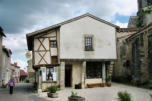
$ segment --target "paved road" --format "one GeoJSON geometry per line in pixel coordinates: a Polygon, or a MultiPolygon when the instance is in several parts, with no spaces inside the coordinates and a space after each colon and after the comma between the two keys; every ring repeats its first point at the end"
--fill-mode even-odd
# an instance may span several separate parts
{"type": "Polygon", "coordinates": [[[32,84],[27,84],[24,83],[20,84],[16,84],[16,86],[14,90],[14,94],[12,95],[9,94],[9,89],[8,88],[4,89],[0,89],[0,101],[48,101],[48,100],[41,98],[37,96],[30,91],[31,85],[32,84]]]}

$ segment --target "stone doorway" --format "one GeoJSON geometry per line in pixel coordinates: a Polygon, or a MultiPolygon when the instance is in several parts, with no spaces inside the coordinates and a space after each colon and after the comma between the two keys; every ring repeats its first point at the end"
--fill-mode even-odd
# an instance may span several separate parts
{"type": "Polygon", "coordinates": [[[65,66],[65,87],[71,87],[72,85],[72,65],[68,65],[70,64],[66,65],[65,66]]]}

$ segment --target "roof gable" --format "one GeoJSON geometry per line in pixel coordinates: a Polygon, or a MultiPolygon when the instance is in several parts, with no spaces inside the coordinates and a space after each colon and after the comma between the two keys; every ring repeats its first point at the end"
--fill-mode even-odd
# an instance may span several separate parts
{"type": "Polygon", "coordinates": [[[90,17],[101,22],[109,25],[113,27],[119,27],[111,23],[97,17],[89,13],[85,13],[87,14],[84,14],[80,16],[76,17],[66,21],[53,25],[43,29],[39,30],[36,31],[31,33],[27,34],[27,37],[34,36],[40,33],[53,29],[61,26],[68,23],[75,21],[88,16],[89,17],[90,17]]]}
{"type": "Polygon", "coordinates": [[[80,16],[76,17],[66,21],[53,25],[40,30],[38,30],[34,32],[27,34],[26,34],[28,49],[31,50],[32,50],[32,47],[34,36],[38,35],[51,30],[58,28],[65,24],[78,20],[85,17],[90,17],[98,21],[106,24],[113,27],[118,28],[120,27],[118,26],[117,26],[111,23],[97,17],[91,14],[87,13],[85,14],[84,14],[80,16]]]}

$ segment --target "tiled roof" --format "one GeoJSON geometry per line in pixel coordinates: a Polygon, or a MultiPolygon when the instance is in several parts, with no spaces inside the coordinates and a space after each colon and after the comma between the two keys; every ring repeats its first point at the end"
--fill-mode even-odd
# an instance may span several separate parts
{"type": "Polygon", "coordinates": [[[142,32],[147,30],[147,28],[151,28],[152,24],[151,22],[150,24],[142,28],[136,32],[132,34],[132,35],[127,38],[127,40],[138,34],[142,33],[144,33],[142,32]]]}
{"type": "Polygon", "coordinates": [[[20,69],[20,76],[27,76],[27,74],[24,70],[20,69]]]}
{"type": "Polygon", "coordinates": [[[131,32],[138,31],[140,29],[138,28],[117,28],[117,32],[131,32]]]}
{"type": "Polygon", "coordinates": [[[13,62],[15,63],[10,65],[13,66],[17,68],[21,68],[17,65],[17,62],[13,62]]]}

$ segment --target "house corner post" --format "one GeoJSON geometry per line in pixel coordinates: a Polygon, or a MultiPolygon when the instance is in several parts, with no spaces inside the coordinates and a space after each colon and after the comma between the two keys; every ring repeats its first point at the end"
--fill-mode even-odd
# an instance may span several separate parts
{"type": "Polygon", "coordinates": [[[106,79],[105,81],[106,77],[106,71],[105,62],[103,62],[102,65],[102,82],[105,83],[106,79]]]}
{"type": "Polygon", "coordinates": [[[42,91],[42,76],[41,69],[39,69],[38,82],[38,93],[41,93],[42,91]]]}
{"type": "Polygon", "coordinates": [[[64,89],[65,87],[65,62],[61,62],[60,67],[60,89],[64,89]]]}
{"type": "Polygon", "coordinates": [[[110,64],[108,71],[108,75],[112,77],[114,65],[114,61],[111,61],[110,64]]]}
{"type": "Polygon", "coordinates": [[[83,90],[85,87],[85,81],[86,69],[86,61],[83,61],[82,66],[82,79],[81,86],[83,90]]]}

